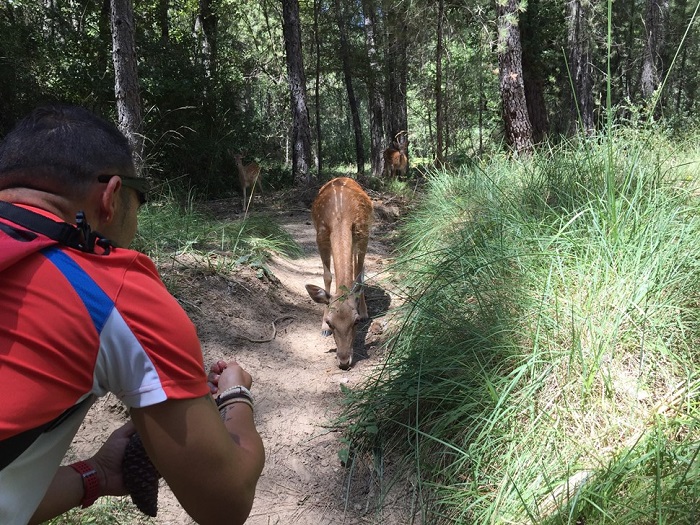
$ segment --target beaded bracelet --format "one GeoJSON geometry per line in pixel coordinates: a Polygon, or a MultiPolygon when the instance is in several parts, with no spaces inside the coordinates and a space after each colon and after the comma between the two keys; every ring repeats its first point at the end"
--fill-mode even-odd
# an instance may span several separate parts
{"type": "Polygon", "coordinates": [[[215,400],[217,407],[221,408],[223,404],[231,400],[238,399],[243,399],[247,400],[250,404],[252,409],[254,401],[252,395],[248,389],[242,386],[236,386],[227,389],[215,400]]]}
{"type": "Polygon", "coordinates": [[[237,385],[228,388],[222,392],[220,394],[217,400],[222,399],[232,394],[240,396],[244,396],[248,398],[253,402],[253,396],[249,389],[242,385],[237,385]]]}

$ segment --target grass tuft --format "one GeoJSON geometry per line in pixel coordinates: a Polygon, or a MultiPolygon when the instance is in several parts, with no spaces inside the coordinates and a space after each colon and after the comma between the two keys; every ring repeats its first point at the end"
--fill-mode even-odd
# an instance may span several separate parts
{"type": "Polygon", "coordinates": [[[198,209],[195,197],[191,193],[183,205],[171,195],[147,205],[140,211],[138,233],[132,247],[147,254],[159,263],[180,255],[189,255],[200,261],[211,270],[218,272],[228,272],[241,265],[247,265],[268,271],[265,263],[273,253],[292,258],[302,256],[302,250],[289,233],[274,220],[263,215],[249,215],[242,219],[222,221],[214,219],[198,209]]]}
{"type": "Polygon", "coordinates": [[[150,524],[155,523],[155,520],[141,513],[133,503],[127,498],[123,497],[103,497],[96,501],[94,505],[86,509],[75,508],[62,515],[47,522],[50,525],[121,525],[126,523],[134,525],[139,524],[150,524]]]}

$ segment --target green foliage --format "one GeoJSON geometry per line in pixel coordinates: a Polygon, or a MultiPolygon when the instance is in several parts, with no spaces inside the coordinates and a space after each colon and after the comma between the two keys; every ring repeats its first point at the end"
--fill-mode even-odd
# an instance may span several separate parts
{"type": "Polygon", "coordinates": [[[411,471],[420,489],[424,518],[430,523],[625,523],[656,522],[693,523],[700,502],[698,408],[700,318],[697,307],[700,277],[699,253],[700,217],[696,198],[698,157],[694,139],[671,148],[666,136],[638,134],[634,136],[615,135],[608,141],[588,140],[555,148],[521,162],[500,158],[454,172],[430,173],[422,202],[402,228],[402,242],[394,273],[405,300],[387,344],[388,360],[360,388],[346,392],[345,424],[348,455],[380,453],[399,463],[399,472],[411,471]]]}
{"type": "Polygon", "coordinates": [[[269,188],[279,189],[291,187],[293,180],[291,170],[291,166],[286,166],[279,163],[261,163],[261,172],[263,175],[263,179],[262,183],[265,190],[269,188]]]}
{"type": "Polygon", "coordinates": [[[120,498],[114,497],[102,497],[95,504],[87,509],[81,509],[75,508],[63,515],[47,522],[50,525],[118,525],[126,523],[133,525],[154,523],[154,520],[144,515],[125,497],[120,498]]]}

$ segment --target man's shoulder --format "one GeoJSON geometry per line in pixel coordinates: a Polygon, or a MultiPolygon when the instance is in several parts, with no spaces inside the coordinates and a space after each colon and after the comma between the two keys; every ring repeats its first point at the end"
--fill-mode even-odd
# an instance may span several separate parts
{"type": "Polygon", "coordinates": [[[10,267],[28,257],[46,248],[58,243],[54,240],[17,225],[1,216],[0,217],[0,271],[10,267]]]}

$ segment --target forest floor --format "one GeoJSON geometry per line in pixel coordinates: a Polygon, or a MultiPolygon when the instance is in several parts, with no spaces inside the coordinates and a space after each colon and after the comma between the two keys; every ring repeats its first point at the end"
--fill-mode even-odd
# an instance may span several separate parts
{"type": "MultiPolygon", "coordinates": [[[[166,283],[197,326],[207,367],[219,359],[234,358],[253,375],[253,391],[256,401],[256,422],[266,449],[266,464],[258,484],[254,506],[247,523],[253,525],[405,524],[414,522],[411,518],[414,498],[408,484],[399,483],[387,494],[380,490],[377,471],[370,458],[357,457],[347,468],[342,465],[337,452],[343,448],[340,431],[332,424],[341,411],[341,385],[355,389],[372,369],[381,364],[380,343],[395,301],[386,269],[391,259],[395,222],[402,208],[392,197],[369,192],[376,207],[366,262],[367,302],[371,320],[358,328],[353,367],[345,372],[337,367],[333,337],[323,338],[320,333],[322,307],[311,300],[304,287],[308,282],[322,286],[322,268],[315,242],[315,233],[310,218],[310,197],[266,194],[266,204],[256,199],[252,212],[270,216],[283,226],[303,249],[304,256],[292,260],[274,256],[268,265],[270,273],[262,278],[252,269],[240,269],[228,274],[209,270],[217,261],[178,257],[159,268],[166,283]],[[279,319],[273,341],[255,344],[246,339],[268,339],[273,332],[272,320],[279,319]]],[[[71,454],[81,458],[93,452],[113,429],[119,426],[127,417],[122,405],[111,395],[97,401],[73,443],[71,454]]],[[[188,525],[192,522],[162,480],[156,519],[138,518],[120,523],[146,523],[188,525]]],[[[240,197],[208,203],[205,211],[218,220],[240,218],[240,197]]],[[[382,465],[382,476],[391,476],[391,464],[382,465]]]]}

